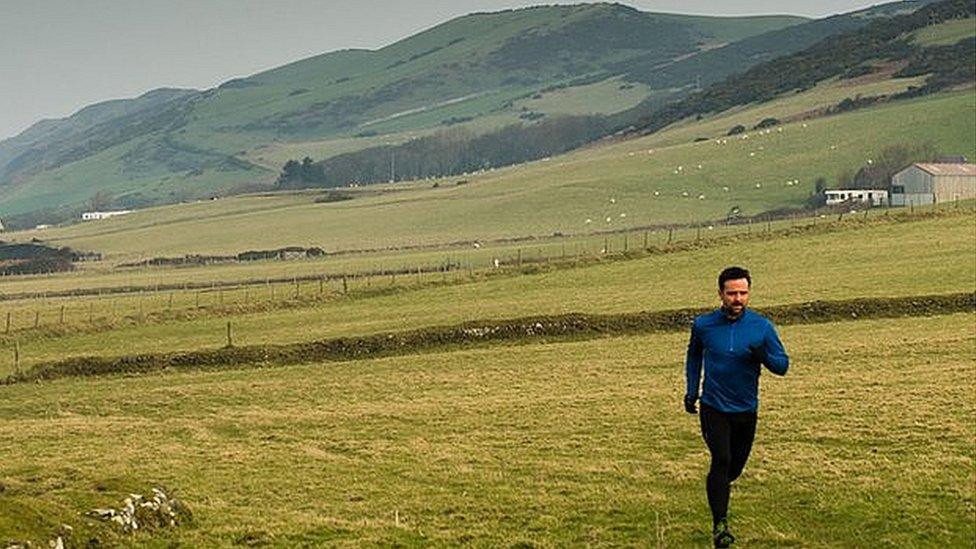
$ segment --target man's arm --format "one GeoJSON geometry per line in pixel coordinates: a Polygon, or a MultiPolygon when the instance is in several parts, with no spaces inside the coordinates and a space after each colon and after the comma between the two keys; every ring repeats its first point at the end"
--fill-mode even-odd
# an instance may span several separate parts
{"type": "Polygon", "coordinates": [[[770,322],[763,340],[763,358],[762,363],[773,373],[781,376],[786,374],[789,366],[789,358],[774,326],[770,322]]]}
{"type": "Polygon", "coordinates": [[[686,410],[690,413],[694,413],[694,403],[698,399],[703,357],[703,348],[696,322],[692,327],[690,339],[688,345],[686,357],[686,385],[685,402],[686,410]]]}

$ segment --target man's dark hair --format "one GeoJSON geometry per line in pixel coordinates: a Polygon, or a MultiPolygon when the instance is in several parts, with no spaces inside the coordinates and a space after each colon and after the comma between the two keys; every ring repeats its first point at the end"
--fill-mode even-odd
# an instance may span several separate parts
{"type": "Polygon", "coordinates": [[[725,269],[721,272],[718,278],[718,284],[720,292],[724,290],[724,283],[729,280],[746,279],[750,287],[751,285],[751,277],[749,271],[741,267],[733,266],[725,269]]]}

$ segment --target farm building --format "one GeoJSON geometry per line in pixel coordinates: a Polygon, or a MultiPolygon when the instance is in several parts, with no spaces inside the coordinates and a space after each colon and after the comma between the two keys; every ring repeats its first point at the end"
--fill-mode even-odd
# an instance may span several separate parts
{"type": "Polygon", "coordinates": [[[888,200],[888,192],[884,190],[870,189],[841,189],[837,190],[828,190],[824,191],[826,198],[826,204],[830,205],[834,204],[838,204],[849,201],[855,202],[866,202],[873,206],[882,206],[887,204],[888,200]]]}
{"type": "Polygon", "coordinates": [[[966,163],[916,163],[894,174],[891,181],[891,204],[895,206],[923,205],[972,198],[976,197],[976,164],[966,163]]]}
{"type": "Polygon", "coordinates": [[[121,215],[127,214],[131,212],[130,210],[124,210],[120,211],[92,212],[86,212],[82,213],[82,220],[87,221],[95,220],[99,220],[121,215]]]}

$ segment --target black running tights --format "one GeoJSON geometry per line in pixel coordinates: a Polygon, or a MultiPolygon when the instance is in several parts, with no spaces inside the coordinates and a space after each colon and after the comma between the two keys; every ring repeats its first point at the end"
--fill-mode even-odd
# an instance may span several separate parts
{"type": "Polygon", "coordinates": [[[756,414],[751,412],[737,413],[725,413],[701,403],[700,418],[702,433],[711,455],[711,463],[706,483],[707,496],[714,523],[727,517],[730,491],[730,483],[739,477],[748,459],[754,438],[757,420],[756,414]]]}

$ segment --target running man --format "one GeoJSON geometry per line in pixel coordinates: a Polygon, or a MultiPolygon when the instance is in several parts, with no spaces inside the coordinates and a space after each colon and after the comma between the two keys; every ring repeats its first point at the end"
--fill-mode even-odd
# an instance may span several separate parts
{"type": "Polygon", "coordinates": [[[755,433],[757,420],[759,374],[763,364],[776,375],[786,375],[789,359],[772,323],[762,315],[747,309],[752,279],[748,271],[739,267],[729,267],[720,273],[718,283],[722,308],[695,318],[686,357],[686,375],[687,389],[684,399],[685,411],[695,415],[702,372],[704,367],[704,380],[701,396],[700,424],[703,437],[711,455],[711,463],[706,483],[706,490],[713,521],[713,541],[716,548],[728,548],[735,540],[729,530],[727,518],[731,482],[739,477],[748,459],[755,433]]]}

